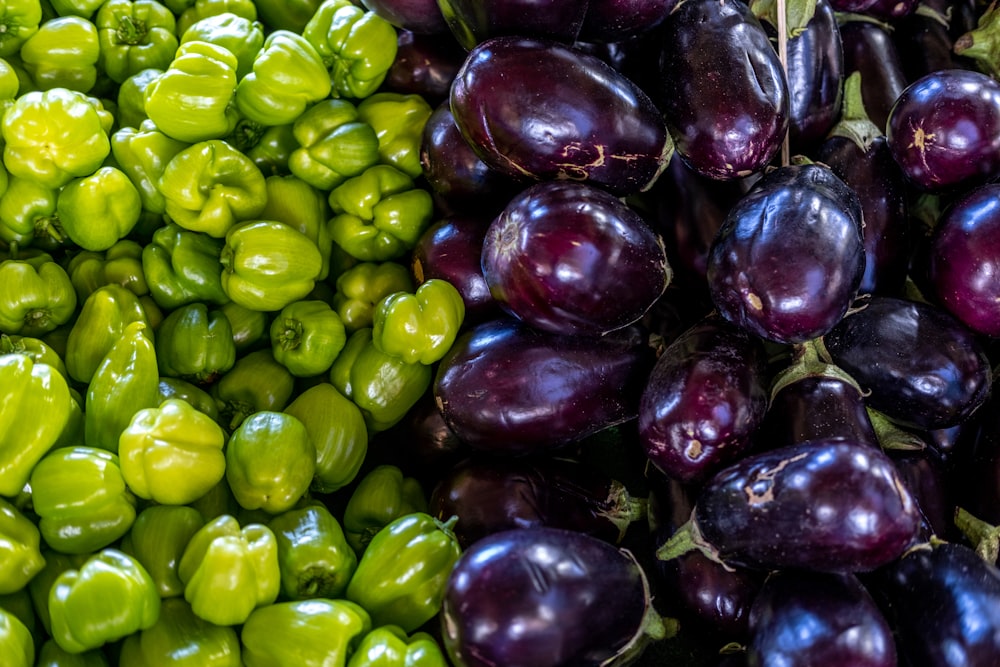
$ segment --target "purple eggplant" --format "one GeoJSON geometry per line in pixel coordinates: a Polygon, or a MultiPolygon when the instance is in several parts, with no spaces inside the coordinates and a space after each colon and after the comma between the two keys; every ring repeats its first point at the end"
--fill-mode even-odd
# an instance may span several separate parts
{"type": "Polygon", "coordinates": [[[665,624],[651,604],[646,576],[632,554],[588,534],[543,526],[502,531],[479,540],[462,554],[448,580],[441,612],[442,639],[448,655],[455,667],[596,667],[629,663],[653,640],[665,637],[665,624]]]}
{"type": "Polygon", "coordinates": [[[651,373],[641,398],[638,421],[640,440],[648,459],[667,476],[689,483],[701,481],[720,468],[742,456],[751,445],[751,438],[767,410],[766,352],[760,340],[713,313],[669,344],[660,355],[651,373]]]}
{"type": "Polygon", "coordinates": [[[889,28],[880,22],[876,22],[862,16],[853,18],[847,16],[840,24],[840,31],[844,52],[844,69],[846,76],[856,71],[861,73],[862,94],[864,106],[872,122],[884,133],[890,110],[898,97],[909,83],[902,62],[889,28]]]}
{"type": "Polygon", "coordinates": [[[555,449],[637,416],[640,391],[652,366],[652,351],[641,328],[634,326],[596,338],[542,332],[509,317],[478,325],[459,337],[439,365],[432,390],[445,421],[461,440],[478,450],[515,454],[555,449]]]}
{"type": "Polygon", "coordinates": [[[499,458],[478,454],[460,462],[445,473],[432,490],[429,506],[432,514],[441,517],[459,516],[453,530],[463,550],[488,535],[504,530],[534,526],[547,526],[583,532],[615,544],[622,542],[628,528],[637,521],[646,519],[646,499],[633,497],[623,483],[575,459],[550,456],[499,458]]]}
{"type": "Polygon", "coordinates": [[[861,294],[880,293],[894,295],[902,290],[907,274],[910,249],[907,186],[904,176],[892,156],[883,131],[871,121],[863,102],[861,73],[855,72],[845,82],[844,102],[840,120],[814,154],[816,160],[828,166],[858,195],[863,213],[864,227],[865,269],[859,290],[861,294]]]}
{"type": "Polygon", "coordinates": [[[490,225],[482,245],[482,271],[492,296],[504,309],[535,328],[556,333],[600,336],[638,321],[664,292],[672,277],[662,239],[637,212],[612,194],[587,184],[564,181],[551,181],[535,184],[513,198],[490,225]]]}
{"type": "Polygon", "coordinates": [[[616,42],[648,32],[660,25],[672,9],[678,4],[679,0],[589,0],[579,39],[594,42],[616,42]]]}
{"type": "Polygon", "coordinates": [[[411,271],[418,285],[431,277],[446,280],[458,289],[465,304],[465,324],[478,323],[498,316],[501,311],[491,294],[481,269],[482,243],[491,220],[468,215],[443,217],[426,229],[411,252],[411,271]]]}
{"type": "Polygon", "coordinates": [[[943,428],[960,423],[970,416],[988,397],[992,377],[991,366],[983,347],[974,334],[944,310],[930,304],[890,296],[873,296],[866,306],[846,317],[823,338],[833,361],[851,375],[867,393],[867,404],[900,424],[921,429],[943,428]]]}
{"type": "Polygon", "coordinates": [[[760,22],[742,0],[683,0],[662,23],[661,42],[659,100],[677,152],[694,170],[708,177],[722,180],[744,177],[761,171],[779,151],[789,124],[789,92],[783,68],[760,22]]]}
{"type": "Polygon", "coordinates": [[[950,69],[933,72],[913,82],[902,92],[892,108],[886,127],[887,141],[893,156],[911,182],[922,190],[936,192],[978,184],[1000,174],[1000,82],[982,73],[961,69],[950,69]]]}
{"type": "Polygon", "coordinates": [[[588,3],[577,0],[437,0],[440,12],[457,40],[468,50],[491,38],[502,36],[514,36],[535,37],[569,43],[575,42],[583,25],[588,3]]]}
{"type": "Polygon", "coordinates": [[[904,5],[920,11],[910,11],[906,16],[893,20],[893,39],[901,58],[909,82],[915,81],[923,76],[939,70],[960,68],[965,69],[973,69],[971,59],[956,54],[956,40],[951,25],[953,11],[957,9],[950,0],[922,1],[907,0],[904,5]]]}
{"type": "Polygon", "coordinates": [[[893,561],[915,542],[921,524],[918,509],[891,460],[880,450],[867,443],[834,438],[827,440],[813,440],[751,455],[719,472],[700,489],[690,523],[657,551],[659,558],[670,558],[699,545],[725,563],[765,569],[792,568],[836,572],[866,572],[893,561]]]}
{"type": "Polygon", "coordinates": [[[858,293],[865,265],[861,206],[857,195],[829,167],[811,163],[780,167],[761,178],[731,210],[712,245],[708,260],[707,277],[713,302],[726,319],[764,339],[781,343],[797,343],[821,336],[841,320],[858,293]]]}
{"type": "Polygon", "coordinates": [[[436,0],[361,0],[362,5],[394,26],[400,29],[424,34],[439,34],[448,32],[448,26],[439,8],[436,0]]]}
{"type": "Polygon", "coordinates": [[[451,89],[451,110],[462,135],[484,163],[516,179],[585,181],[620,195],[632,194],[648,189],[667,165],[674,147],[659,110],[640,87],[598,58],[553,41],[518,37],[499,37],[484,41],[470,52],[451,89]]]}
{"type": "Polygon", "coordinates": [[[956,502],[973,514],[991,524],[1000,524],[1000,391],[994,386],[987,404],[970,419],[959,441],[958,462],[953,476],[961,482],[956,489],[956,502]]]}
{"type": "Polygon", "coordinates": [[[397,40],[397,55],[387,73],[383,85],[384,90],[406,94],[419,94],[432,105],[436,106],[447,100],[452,82],[465,59],[466,53],[457,43],[445,36],[421,34],[406,30],[399,30],[397,40]]]}
{"type": "Polygon", "coordinates": [[[891,628],[874,599],[854,574],[808,572],[785,570],[772,573],[764,583],[750,613],[750,638],[747,644],[747,667],[778,667],[786,665],[835,665],[857,667],[897,667],[897,653],[891,628]]]}
{"type": "Polygon", "coordinates": [[[992,183],[973,188],[948,206],[935,225],[929,241],[926,282],[934,299],[970,329],[987,336],[1000,337],[1000,283],[995,279],[1000,271],[1000,184],[992,183]]]}
{"type": "Polygon", "coordinates": [[[1000,653],[1000,570],[988,563],[969,547],[955,543],[945,543],[912,550],[902,558],[877,573],[871,586],[886,610],[886,614],[897,635],[900,656],[913,666],[956,667],[995,667],[1000,653]]]}
{"type": "Polygon", "coordinates": [[[896,449],[886,448],[886,452],[893,461],[901,477],[917,503],[923,520],[926,539],[934,535],[943,539],[950,539],[956,535],[954,520],[956,504],[947,464],[942,456],[931,445],[920,449],[896,449]]]}

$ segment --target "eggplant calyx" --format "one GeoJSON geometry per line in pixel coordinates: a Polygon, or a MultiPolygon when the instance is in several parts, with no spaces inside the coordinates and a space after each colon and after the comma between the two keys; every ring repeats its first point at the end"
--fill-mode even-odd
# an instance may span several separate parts
{"type": "Polygon", "coordinates": [[[975,516],[961,507],[957,507],[954,519],[956,525],[973,546],[976,552],[983,560],[992,565],[996,565],[1000,550],[1000,526],[995,526],[975,516]]]}
{"type": "Polygon", "coordinates": [[[817,338],[794,345],[792,364],[776,375],[771,385],[770,401],[773,402],[778,393],[787,386],[810,377],[828,377],[837,379],[857,390],[860,396],[864,396],[865,392],[853,377],[845,370],[834,363],[821,338],[817,338]]]}
{"type": "Polygon", "coordinates": [[[1000,53],[1000,11],[997,7],[997,2],[993,0],[978,20],[977,27],[958,37],[953,45],[953,52],[958,55],[967,57],[973,60],[989,74],[996,76],[1000,69],[997,65],[997,57],[1000,53]]]}
{"type": "Polygon", "coordinates": [[[624,538],[631,524],[642,519],[647,516],[648,499],[638,498],[631,495],[623,483],[613,480],[610,486],[607,499],[604,504],[607,509],[600,511],[597,515],[609,522],[617,528],[619,532],[616,542],[620,543],[624,538]]]}
{"type": "Polygon", "coordinates": [[[863,151],[868,152],[875,140],[885,135],[871,120],[864,105],[862,89],[861,75],[860,71],[854,71],[844,82],[843,101],[841,107],[841,118],[829,133],[830,138],[836,136],[845,138],[851,141],[863,151]]]}
{"type": "Polygon", "coordinates": [[[927,448],[927,444],[920,436],[897,425],[890,418],[878,411],[868,407],[866,410],[880,446],[883,450],[902,451],[921,451],[927,448]]]}
{"type": "Polygon", "coordinates": [[[667,561],[672,560],[692,551],[697,551],[701,553],[707,558],[729,570],[733,569],[721,559],[717,549],[705,540],[693,516],[692,518],[678,528],[670,538],[657,549],[656,556],[659,560],[667,561]]]}
{"type": "MultiPolygon", "coordinates": [[[[785,4],[786,24],[786,33],[787,39],[793,39],[803,32],[810,20],[814,17],[818,0],[790,0],[785,4]]],[[[761,21],[765,21],[776,27],[779,25],[778,19],[779,3],[775,0],[751,0],[750,5],[752,13],[761,21]]]]}

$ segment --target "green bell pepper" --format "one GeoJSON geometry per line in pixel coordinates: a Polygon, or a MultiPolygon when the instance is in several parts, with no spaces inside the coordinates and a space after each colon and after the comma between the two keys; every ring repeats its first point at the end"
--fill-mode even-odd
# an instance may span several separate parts
{"type": "Polygon", "coordinates": [[[19,51],[22,64],[38,90],[49,90],[59,88],[87,93],[95,86],[98,76],[98,62],[101,50],[98,29],[92,21],[78,16],[61,16],[43,22],[35,33],[24,42],[19,51]]]}
{"type": "Polygon", "coordinates": [[[220,423],[230,431],[235,430],[247,416],[262,410],[279,411],[285,408],[291,398],[295,384],[295,379],[285,367],[274,360],[270,347],[250,352],[238,358],[232,369],[211,386],[210,393],[215,398],[220,417],[220,423]]]}
{"type": "Polygon", "coordinates": [[[206,390],[182,379],[165,377],[161,376],[158,387],[158,405],[169,399],[176,399],[185,401],[197,410],[210,417],[214,421],[218,421],[218,409],[214,400],[206,390]]]}
{"type": "Polygon", "coordinates": [[[268,220],[256,220],[235,225],[226,235],[226,242],[220,258],[223,268],[221,285],[230,299],[247,308],[263,311],[277,311],[309,294],[322,269],[322,257],[316,245],[304,234],[281,222],[268,220]]]}
{"type": "Polygon", "coordinates": [[[138,561],[118,550],[107,548],[93,556],[78,570],[68,570],[59,575],[50,591],[49,602],[53,638],[60,647],[71,653],[80,653],[123,638],[135,632],[151,627],[159,618],[161,602],[152,579],[138,561]]]}
{"type": "Polygon", "coordinates": [[[122,550],[136,559],[150,575],[161,598],[169,598],[183,595],[184,587],[178,573],[179,562],[187,545],[196,532],[206,523],[198,509],[184,505],[152,505],[141,511],[137,516],[130,530],[122,539],[122,550]]]}
{"type": "Polygon", "coordinates": [[[380,262],[362,262],[346,270],[337,277],[335,294],[332,305],[337,311],[345,325],[346,330],[351,333],[363,328],[372,327],[376,305],[389,295],[398,292],[411,292],[415,289],[413,279],[408,269],[397,261],[380,262]]]}
{"type": "Polygon", "coordinates": [[[180,597],[162,600],[159,618],[153,626],[127,637],[122,644],[118,667],[160,667],[167,664],[176,667],[242,667],[239,637],[232,627],[215,625],[196,616],[188,603],[180,597]]]}
{"type": "Polygon", "coordinates": [[[166,135],[147,119],[136,126],[124,126],[111,135],[111,152],[118,166],[129,178],[139,194],[143,209],[156,214],[163,214],[166,210],[166,200],[159,188],[159,182],[170,160],[178,153],[191,145],[166,135]]]}
{"type": "Polygon", "coordinates": [[[58,189],[43,185],[31,179],[13,176],[9,178],[6,190],[0,198],[0,240],[9,243],[18,243],[22,245],[49,249],[60,246],[68,241],[56,212],[58,189]]]}
{"type": "Polygon", "coordinates": [[[210,309],[204,302],[196,302],[179,307],[168,314],[157,330],[156,345],[157,363],[161,375],[186,379],[200,385],[209,384],[233,367],[236,359],[236,349],[229,320],[219,309],[210,309]]]}
{"type": "Polygon", "coordinates": [[[195,0],[178,13],[178,33],[183,36],[192,26],[205,19],[226,14],[231,14],[252,22],[257,22],[257,9],[255,0],[195,0]]]}
{"type": "Polygon", "coordinates": [[[423,172],[420,156],[424,128],[433,111],[427,101],[419,94],[404,94],[392,92],[376,92],[359,103],[357,108],[360,120],[373,127],[379,140],[379,155],[382,162],[398,169],[414,179],[420,177],[423,172]]]}
{"type": "Polygon", "coordinates": [[[427,190],[417,187],[409,176],[393,167],[379,164],[368,168],[362,174],[348,179],[329,193],[329,202],[334,215],[329,221],[331,237],[340,247],[358,260],[379,262],[400,258],[412,249],[432,220],[434,209],[432,197],[427,190]]]}
{"type": "MultiPolygon", "coordinates": [[[[243,119],[238,123],[236,133],[241,131],[240,123],[243,123],[244,133],[241,150],[251,159],[266,176],[285,175],[290,174],[289,160],[293,151],[300,147],[294,135],[292,123],[268,127],[243,119]]],[[[326,206],[324,194],[324,206],[326,206]]]]}
{"type": "Polygon", "coordinates": [[[449,350],[457,337],[464,319],[465,310],[464,301],[459,291],[446,280],[434,278],[423,282],[414,293],[398,292],[386,296],[376,308],[373,320],[373,343],[380,351],[400,358],[409,363],[433,364],[441,359],[449,350]]]}
{"type": "Polygon", "coordinates": [[[374,129],[369,125],[360,121],[356,107],[350,101],[339,99],[328,99],[317,103],[305,110],[293,123],[292,132],[299,146],[289,155],[288,168],[292,173],[316,188],[326,191],[344,182],[347,178],[357,175],[378,162],[378,138],[374,129]]]}
{"type": "Polygon", "coordinates": [[[342,596],[357,565],[357,557],[346,541],[342,527],[324,504],[313,502],[305,506],[289,510],[273,518],[268,524],[275,535],[278,547],[278,555],[283,595],[290,600],[300,600],[314,598],[338,598],[342,596]]]}
{"type": "Polygon", "coordinates": [[[221,139],[211,139],[196,143],[180,151],[168,162],[158,183],[158,187],[165,200],[165,212],[172,220],[185,229],[203,232],[220,239],[238,222],[255,218],[266,205],[266,192],[265,177],[249,158],[221,139]]]}
{"type": "Polygon", "coordinates": [[[252,310],[230,301],[221,306],[220,309],[230,322],[234,343],[238,354],[242,354],[254,348],[265,345],[268,341],[268,315],[262,311],[252,310]]]}
{"type": "Polygon", "coordinates": [[[53,348],[40,338],[17,335],[0,334],[0,355],[13,354],[19,354],[27,356],[34,363],[42,363],[50,366],[66,379],[68,375],[62,358],[53,348]]]}
{"type": "Polygon", "coordinates": [[[110,667],[107,659],[101,649],[95,649],[79,653],[71,653],[61,648],[51,637],[45,641],[38,650],[38,657],[34,667],[110,667]]]}
{"type": "Polygon", "coordinates": [[[432,378],[431,368],[423,364],[406,362],[400,358],[378,351],[373,342],[371,328],[364,328],[356,331],[349,337],[347,343],[330,370],[330,380],[334,387],[361,409],[370,433],[386,430],[399,422],[430,386],[432,378]]]}
{"type": "Polygon", "coordinates": [[[262,410],[248,416],[232,434],[226,446],[225,461],[225,476],[236,500],[245,509],[261,509],[271,514],[279,514],[292,508],[307,492],[314,475],[316,454],[305,425],[295,417],[284,412],[262,410]]]}
{"type": "Polygon", "coordinates": [[[35,524],[15,507],[0,497],[0,596],[14,593],[25,588],[32,578],[44,568],[45,561],[40,549],[41,536],[35,524]]]}
{"type": "Polygon", "coordinates": [[[10,175],[31,180],[51,189],[60,188],[75,178],[89,175],[98,169],[110,153],[110,140],[100,110],[82,93],[62,88],[55,88],[47,91],[30,91],[18,97],[2,117],[3,162],[10,175]]]}
{"type": "Polygon", "coordinates": [[[363,554],[346,591],[346,598],[364,607],[371,615],[375,626],[396,625],[406,632],[412,632],[435,616],[440,609],[448,579],[455,564],[461,554],[461,549],[451,529],[458,517],[442,522],[425,513],[417,512],[396,519],[376,534],[363,554]]]}
{"type": "Polygon", "coordinates": [[[331,89],[330,78],[320,56],[311,43],[298,33],[278,30],[269,34],[253,61],[251,72],[243,76],[236,88],[235,102],[238,109],[244,117],[266,126],[274,126],[293,123],[308,107],[327,97],[331,89]]]}
{"type": "Polygon", "coordinates": [[[201,232],[187,230],[174,223],[168,223],[153,233],[151,241],[143,247],[142,263],[152,296],[158,305],[168,310],[172,310],[196,302],[218,305],[227,303],[229,299],[222,287],[221,277],[222,269],[220,258],[224,242],[201,232]]]}
{"type": "Polygon", "coordinates": [[[28,583],[28,591],[37,620],[40,622],[45,634],[51,637],[52,631],[48,602],[50,592],[55,581],[60,574],[71,569],[79,569],[94,553],[72,554],[65,554],[46,547],[41,551],[46,562],[45,567],[28,583]]]}
{"type": "Polygon", "coordinates": [[[38,620],[28,588],[26,585],[13,593],[0,595],[0,609],[11,614],[16,618],[36,637],[40,635],[42,630],[38,620]]]}
{"type": "Polygon", "coordinates": [[[207,415],[180,399],[168,399],[157,407],[138,410],[118,441],[122,475],[129,487],[138,497],[167,505],[185,505],[205,495],[225,476],[226,456],[223,452],[225,435],[221,427],[207,415]]]}
{"type": "Polygon", "coordinates": [[[280,3],[259,3],[258,12],[260,20],[271,30],[291,30],[300,34],[323,0],[286,0],[280,3]]]}
{"type": "Polygon", "coordinates": [[[35,655],[35,645],[31,633],[24,623],[11,613],[0,608],[0,662],[6,667],[34,667],[35,655]]]}
{"type": "Polygon", "coordinates": [[[236,59],[235,73],[238,81],[246,77],[252,70],[253,62],[265,43],[265,36],[262,25],[253,18],[238,15],[230,11],[225,11],[201,17],[185,26],[186,21],[180,21],[180,43],[184,44],[197,41],[210,43],[228,50],[236,59]]]}
{"type": "Polygon", "coordinates": [[[17,260],[0,261],[0,332],[30,336],[36,336],[49,332],[70,321],[75,313],[77,296],[66,270],[54,261],[47,261],[36,267],[29,262],[17,260]]]}
{"type": "Polygon", "coordinates": [[[47,364],[33,362],[29,356],[15,353],[0,355],[0,496],[14,497],[22,491],[36,465],[54,444],[67,425],[71,412],[69,387],[63,375],[47,364]]]}
{"type": "Polygon", "coordinates": [[[87,250],[104,251],[128,235],[139,221],[142,205],[139,192],[127,175],[117,167],[105,166],[88,175],[73,179],[62,188],[57,198],[57,213],[65,233],[75,244],[87,250]]]}
{"type": "Polygon", "coordinates": [[[303,36],[312,43],[321,56],[330,73],[334,96],[358,99],[364,98],[375,92],[383,82],[396,57],[398,42],[396,30],[392,25],[372,11],[356,6],[349,0],[324,0],[302,30],[303,36]]]}
{"type": "Polygon", "coordinates": [[[287,367],[292,374],[298,377],[311,377],[327,372],[346,343],[346,333],[339,316],[326,302],[318,300],[300,300],[287,305],[272,322],[270,329],[270,339],[275,360],[287,367]]]}
{"type": "Polygon", "coordinates": [[[94,14],[101,5],[103,0],[48,0],[53,10],[58,16],[75,16],[89,18],[94,14]]]}
{"type": "Polygon", "coordinates": [[[359,472],[368,450],[368,430],[361,410],[329,383],[321,382],[306,389],[284,408],[284,412],[297,418],[305,425],[316,452],[315,475],[311,485],[312,490],[323,493],[332,493],[350,484],[359,472]]]}
{"type": "MultiPolygon", "coordinates": [[[[164,73],[164,69],[158,68],[147,68],[127,78],[118,88],[116,99],[117,105],[117,119],[119,128],[129,127],[138,128],[149,118],[145,108],[146,87],[164,73]]],[[[150,126],[155,127],[151,120],[150,126]]],[[[126,167],[122,168],[127,171],[126,167]]]]}
{"type": "Polygon", "coordinates": [[[298,667],[342,667],[372,626],[370,615],[357,604],[346,600],[321,598],[298,601],[281,602],[255,610],[241,629],[242,654],[245,667],[273,667],[279,665],[294,665],[298,667]]]}
{"type": "Polygon", "coordinates": [[[309,238],[318,247],[322,260],[322,268],[316,280],[325,280],[329,274],[332,243],[326,223],[329,216],[329,210],[326,194],[294,175],[273,175],[266,178],[267,202],[259,217],[264,220],[275,220],[289,225],[309,238]]]}
{"type": "Polygon", "coordinates": [[[179,45],[176,29],[176,18],[167,7],[155,0],[106,0],[97,10],[95,22],[98,32],[100,50],[98,63],[111,80],[119,84],[128,78],[146,69],[166,69],[170,64],[179,45]]]}
{"type": "Polygon", "coordinates": [[[347,540],[356,553],[362,554],[375,535],[394,520],[408,514],[428,511],[428,501],[418,479],[405,476],[399,467],[391,464],[382,464],[373,468],[363,477],[350,496],[343,514],[343,525],[347,540]]]}
{"type": "Polygon", "coordinates": [[[418,632],[408,637],[402,629],[391,624],[375,628],[366,635],[347,664],[347,667],[448,667],[449,664],[436,640],[427,632],[418,632]]]}
{"type": "Polygon", "coordinates": [[[237,83],[236,69],[238,64],[235,56],[227,48],[203,41],[190,41],[179,46],[173,59],[163,74],[149,82],[145,89],[144,108],[147,115],[162,132],[175,139],[189,143],[221,138],[232,132],[238,119],[238,113],[232,103],[237,83]]]}
{"type": "Polygon", "coordinates": [[[89,383],[98,367],[131,322],[142,322],[147,325],[145,332],[148,337],[153,337],[143,305],[135,294],[121,285],[109,284],[96,289],[84,302],[68,334],[64,359],[70,378],[82,383],[89,383]]]}
{"type": "Polygon", "coordinates": [[[144,331],[149,327],[143,322],[132,322],[126,326],[119,340],[115,342],[94,373],[87,388],[84,410],[84,422],[85,444],[117,453],[121,436],[128,427],[137,411],[157,406],[159,377],[154,344],[144,331]]]}
{"type": "Polygon", "coordinates": [[[110,284],[119,284],[140,297],[147,295],[149,291],[141,261],[143,246],[131,239],[122,239],[102,253],[94,251],[84,250],[72,256],[67,264],[66,269],[77,296],[77,301],[82,304],[97,288],[110,284]]]}
{"type": "Polygon", "coordinates": [[[37,31],[42,20],[42,12],[41,3],[37,0],[9,0],[0,6],[0,57],[6,58],[17,54],[24,42],[37,31]]]}
{"type": "Polygon", "coordinates": [[[53,450],[36,465],[30,477],[34,510],[39,517],[39,530],[47,545],[58,551],[71,554],[83,554],[107,547],[123,536],[133,524],[136,516],[136,500],[125,484],[117,455],[105,450],[91,447],[76,446],[53,450]]]}
{"type": "Polygon", "coordinates": [[[241,528],[234,516],[224,515],[207,523],[191,538],[180,561],[178,573],[185,584],[184,598],[190,603],[195,615],[214,624],[225,626],[243,624],[255,608],[270,605],[276,600],[280,590],[280,577],[275,536],[271,530],[262,524],[249,524],[241,528]]]}

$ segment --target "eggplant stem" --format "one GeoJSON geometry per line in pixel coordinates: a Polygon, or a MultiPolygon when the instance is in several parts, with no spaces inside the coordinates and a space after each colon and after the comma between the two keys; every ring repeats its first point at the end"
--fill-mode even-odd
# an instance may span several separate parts
{"type": "Polygon", "coordinates": [[[954,522],[966,538],[971,542],[979,556],[992,565],[996,565],[1000,549],[1000,527],[994,526],[972,514],[963,508],[957,507],[955,513],[954,522]]]}

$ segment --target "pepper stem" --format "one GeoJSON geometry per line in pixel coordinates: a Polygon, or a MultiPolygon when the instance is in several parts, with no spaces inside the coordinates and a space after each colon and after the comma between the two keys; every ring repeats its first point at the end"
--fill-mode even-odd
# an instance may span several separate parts
{"type": "Polygon", "coordinates": [[[146,26],[145,22],[130,16],[124,16],[119,20],[119,24],[115,34],[118,44],[130,45],[133,46],[141,44],[145,41],[148,32],[146,26]]]}

